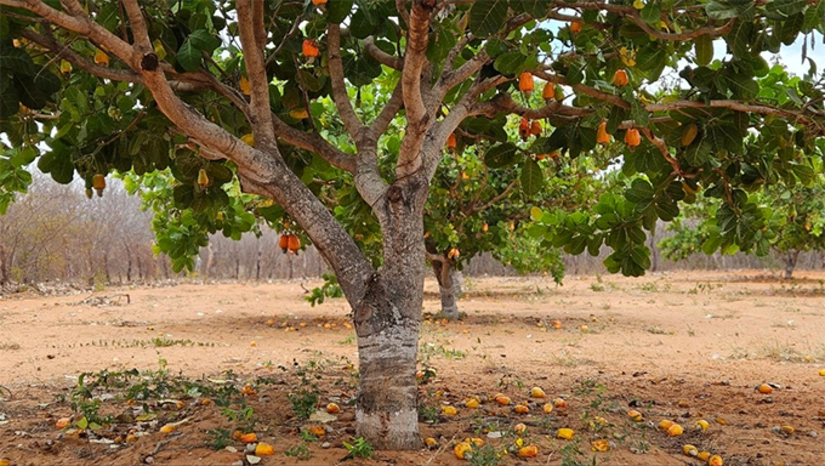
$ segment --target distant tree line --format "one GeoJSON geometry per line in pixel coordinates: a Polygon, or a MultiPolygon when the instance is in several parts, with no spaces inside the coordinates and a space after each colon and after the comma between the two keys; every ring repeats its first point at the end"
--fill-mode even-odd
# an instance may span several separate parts
{"type": "MultiPolygon", "coordinates": [[[[66,281],[89,285],[135,283],[180,278],[255,280],[313,278],[330,271],[313,247],[298,255],[281,253],[277,246],[279,234],[264,228],[259,236],[248,234],[240,241],[233,241],[218,234],[211,238],[209,246],[201,250],[194,273],[174,273],[166,256],[154,253],[150,214],[139,209],[140,199],[128,195],[117,180],[111,180],[103,196],[87,199],[81,186],[55,184],[36,176],[28,194],[19,198],[0,219],[0,284],[66,281]]],[[[654,271],[702,269],[781,269],[783,259],[775,254],[760,258],[743,255],[706,255],[699,252],[678,263],[664,259],[655,244],[669,234],[660,228],[650,239],[654,271]]],[[[463,272],[469,275],[517,275],[513,269],[503,266],[489,255],[481,255],[473,260],[463,272]]],[[[602,262],[605,254],[595,257],[585,255],[565,257],[566,274],[591,274],[604,272],[602,262]]],[[[821,269],[824,263],[821,253],[802,253],[797,260],[799,269],[821,269]]]]}

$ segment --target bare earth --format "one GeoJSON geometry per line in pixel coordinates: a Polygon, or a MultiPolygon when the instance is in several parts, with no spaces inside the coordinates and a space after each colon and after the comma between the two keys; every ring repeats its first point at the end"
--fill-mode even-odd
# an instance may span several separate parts
{"type": "MultiPolygon", "coordinates": [[[[541,278],[467,278],[460,307],[468,316],[454,324],[427,317],[422,329],[421,366],[433,368],[437,376],[421,384],[422,437],[434,437],[439,445],[410,452],[378,452],[369,460],[349,458],[343,442],[353,442],[353,406],[357,376],[357,347],[345,300],[335,299],[314,308],[304,301],[300,283],[198,284],[132,289],[109,288],[98,292],[49,297],[21,294],[0,296],[0,457],[14,465],[35,464],[250,464],[241,442],[229,438],[229,450],[207,445],[215,431],[251,430],[274,447],[275,455],[262,457],[260,464],[421,464],[444,465],[469,464],[453,456],[454,442],[473,437],[483,438],[498,454],[517,440],[510,429],[520,421],[528,426],[523,442],[538,446],[539,456],[525,460],[503,454],[501,464],[562,464],[655,465],[705,464],[681,453],[685,442],[723,457],[726,465],[808,465],[825,463],[825,378],[817,374],[825,365],[825,273],[800,272],[792,283],[754,271],[652,274],[638,280],[618,277],[568,277],[563,288],[541,278]],[[74,415],[70,403],[81,372],[122,371],[134,368],[147,372],[129,383],[150,379],[148,371],[156,371],[151,388],[159,393],[157,379],[182,374],[202,388],[171,394],[177,405],[150,396],[128,401],[127,386],[102,385],[94,390],[110,423],[80,432],[75,424],[58,431],[56,419],[74,415]],[[287,394],[318,392],[317,408],[335,400],[342,409],[317,442],[300,431],[321,423],[297,419],[287,394]],[[207,390],[229,386],[239,390],[248,384],[252,391],[234,397],[230,408],[252,407],[248,426],[220,406],[220,398],[207,390]],[[542,386],[549,399],[564,396],[570,407],[543,414],[543,400],[528,397],[532,386],[542,386]],[[498,391],[530,407],[530,414],[520,414],[491,400],[498,391]],[[656,428],[662,419],[677,421],[686,428],[684,436],[671,438],[656,428]],[[481,409],[466,408],[462,400],[474,395],[482,397],[481,409]],[[554,438],[562,426],[577,431],[572,441],[554,438]],[[593,452],[591,441],[607,439],[611,451],[593,452]],[[760,394],[754,387],[764,382],[774,385],[772,394],[760,394]],[[699,418],[710,422],[704,433],[692,430],[699,418]],[[181,421],[173,433],[159,433],[160,426],[181,421]],[[625,414],[634,408],[645,418],[637,424],[625,414]],[[438,415],[447,404],[458,408],[455,416],[438,415]],[[307,452],[300,457],[283,455],[297,452],[303,440],[307,452]],[[488,438],[488,432],[504,432],[504,439],[488,438]],[[792,434],[777,432],[779,426],[792,426],[792,434]]],[[[433,282],[428,281],[425,314],[439,311],[433,282]]]]}

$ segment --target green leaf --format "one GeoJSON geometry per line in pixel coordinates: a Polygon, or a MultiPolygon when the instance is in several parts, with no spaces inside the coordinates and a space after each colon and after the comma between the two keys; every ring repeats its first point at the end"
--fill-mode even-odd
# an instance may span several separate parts
{"type": "Polygon", "coordinates": [[[221,45],[221,40],[207,31],[202,29],[199,29],[190,34],[188,41],[194,47],[205,52],[211,56],[215,49],[221,45]]]}
{"type": "Polygon", "coordinates": [[[353,0],[328,0],[326,7],[327,11],[327,19],[329,23],[338,24],[344,21],[351,11],[353,6],[353,0]]]}
{"type": "Polygon", "coordinates": [[[430,39],[427,51],[427,57],[430,61],[435,63],[442,62],[449,52],[455,45],[457,40],[455,34],[448,28],[441,27],[437,29],[430,39]]]}
{"type": "Polygon", "coordinates": [[[566,74],[566,79],[569,85],[574,85],[579,84],[583,81],[584,77],[584,66],[579,62],[573,62],[570,66],[566,74]]]}
{"type": "Polygon", "coordinates": [[[189,71],[196,71],[201,67],[202,55],[201,50],[193,46],[191,42],[187,40],[180,48],[177,55],[177,61],[184,70],[189,71]]]}
{"type": "Polygon", "coordinates": [[[543,189],[545,182],[543,173],[538,163],[531,159],[527,159],[522,167],[520,179],[523,193],[528,196],[531,196],[539,192],[543,189]]]}
{"type": "Polygon", "coordinates": [[[506,0],[487,0],[474,3],[471,8],[469,15],[469,30],[478,37],[488,37],[496,34],[503,28],[504,24],[507,19],[508,5],[506,0]]]}
{"type": "Polygon", "coordinates": [[[532,17],[537,19],[545,17],[547,15],[548,5],[546,1],[538,0],[510,0],[510,7],[513,11],[518,13],[523,12],[528,14],[532,17]]]}
{"type": "Polygon", "coordinates": [[[645,6],[640,12],[642,18],[647,24],[652,25],[657,25],[661,19],[662,8],[661,7],[661,2],[654,0],[648,2],[645,6]]]}
{"type": "Polygon", "coordinates": [[[29,146],[15,151],[14,155],[10,159],[11,166],[15,168],[20,168],[24,167],[29,164],[35,159],[38,154],[38,150],[33,147],[29,146]]]}
{"type": "Polygon", "coordinates": [[[637,100],[633,100],[631,103],[631,110],[630,114],[632,119],[640,126],[644,127],[648,126],[649,122],[649,115],[643,104],[637,100]]]}
{"type": "Polygon", "coordinates": [[[720,1],[712,0],[707,3],[705,7],[707,15],[712,19],[721,20],[725,20],[737,17],[738,13],[737,9],[726,1],[720,1]]]}
{"type": "Polygon", "coordinates": [[[35,74],[35,67],[29,55],[24,50],[6,45],[0,48],[0,70],[22,76],[31,76],[35,74]]]}
{"type": "Polygon", "coordinates": [[[630,188],[624,193],[627,200],[638,205],[645,205],[650,203],[654,196],[653,186],[646,180],[637,178],[633,182],[630,188]]]}
{"type": "Polygon", "coordinates": [[[493,65],[495,69],[504,75],[515,75],[520,68],[526,57],[517,51],[512,51],[501,54],[497,57],[493,65]]]}
{"type": "Polygon", "coordinates": [[[713,45],[713,41],[709,35],[702,35],[694,38],[694,46],[696,58],[695,63],[700,66],[706,66],[712,61],[714,53],[713,45]]]}
{"type": "Polygon", "coordinates": [[[42,109],[46,104],[49,96],[41,90],[36,83],[29,78],[20,78],[19,76],[15,76],[14,80],[16,92],[21,103],[27,107],[34,110],[42,109]]]}
{"type": "Polygon", "coordinates": [[[800,12],[804,9],[807,2],[806,0],[773,0],[766,3],[764,8],[765,8],[766,13],[770,13],[774,14],[773,18],[778,19],[787,18],[800,12]]]}
{"type": "Polygon", "coordinates": [[[517,147],[511,143],[507,142],[505,143],[496,145],[489,148],[484,155],[484,161],[487,166],[494,169],[509,166],[517,161],[517,147]]]}

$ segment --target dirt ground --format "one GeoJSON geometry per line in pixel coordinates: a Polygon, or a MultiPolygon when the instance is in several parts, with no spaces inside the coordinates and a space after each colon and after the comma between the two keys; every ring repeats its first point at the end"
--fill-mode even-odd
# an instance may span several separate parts
{"type": "Polygon", "coordinates": [[[475,448],[474,464],[625,465],[698,465],[706,463],[682,453],[684,443],[723,457],[725,465],[809,465],[825,463],[825,378],[817,372],[825,366],[825,273],[800,272],[791,283],[758,271],[652,274],[636,280],[613,276],[567,277],[562,288],[543,278],[467,278],[460,306],[466,317],[454,323],[428,317],[439,310],[434,282],[428,281],[421,344],[421,434],[436,439],[434,447],[410,452],[375,452],[371,459],[357,458],[353,409],[357,380],[357,347],[345,300],[336,299],[312,308],[304,299],[304,289],[320,285],[312,282],[185,284],[161,287],[117,288],[47,297],[25,292],[0,297],[0,457],[13,465],[44,464],[298,464],[467,465],[453,455],[453,446],[466,438],[482,438],[487,446],[475,448]],[[274,447],[274,456],[247,456],[234,431],[252,432],[274,447]],[[684,435],[671,438],[658,428],[660,420],[672,420],[684,426],[684,435]],[[492,400],[499,392],[529,407],[527,415],[492,400]],[[526,459],[513,456],[521,442],[538,446],[538,457],[526,459]],[[336,401],[342,412],[322,420],[314,410],[336,401]],[[557,397],[569,404],[545,414],[541,406],[557,397]],[[558,428],[574,428],[573,440],[556,439],[558,428]],[[591,442],[605,439],[611,450],[596,452],[591,442]],[[534,385],[546,391],[546,401],[529,395],[534,385]],[[478,410],[464,406],[472,395],[482,400],[478,410]],[[707,431],[693,430],[700,418],[709,421],[707,431]],[[641,423],[628,418],[629,409],[641,412],[641,423]],[[754,387],[770,383],[773,393],[761,393],[754,387]],[[57,430],[55,422],[69,416],[69,426],[57,430]],[[528,429],[519,436],[512,428],[521,421],[528,429]],[[444,413],[445,406],[456,407],[456,415],[444,413]],[[301,408],[313,417],[301,421],[301,408]],[[173,433],[159,432],[166,424],[173,433]]]}

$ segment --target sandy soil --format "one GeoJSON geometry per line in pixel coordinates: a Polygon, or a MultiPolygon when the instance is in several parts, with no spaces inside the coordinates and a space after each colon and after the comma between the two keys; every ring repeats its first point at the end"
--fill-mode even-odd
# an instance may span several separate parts
{"type": "MultiPolygon", "coordinates": [[[[170,378],[179,374],[206,385],[252,386],[256,392],[238,400],[253,408],[257,436],[275,446],[275,456],[263,457],[261,464],[463,464],[451,453],[455,441],[507,430],[519,421],[529,426],[525,441],[539,446],[539,457],[525,460],[503,455],[502,464],[532,463],[557,465],[596,464],[704,464],[681,453],[685,442],[724,457],[726,465],[807,465],[825,462],[825,378],[817,374],[825,365],[825,274],[800,272],[792,283],[754,271],[653,274],[637,280],[618,277],[567,277],[563,288],[541,278],[468,278],[460,306],[467,316],[455,324],[427,318],[422,331],[421,366],[434,368],[436,377],[421,386],[422,404],[429,409],[421,425],[422,436],[437,438],[438,447],[411,452],[377,452],[371,460],[349,459],[344,444],[354,435],[353,410],[357,348],[344,299],[310,308],[300,283],[188,284],[167,287],[121,288],[53,297],[20,294],[0,296],[0,458],[15,464],[232,464],[244,460],[242,443],[230,442],[238,451],[209,448],[210,430],[240,428],[240,422],[192,388],[172,410],[159,398],[132,405],[125,394],[128,387],[98,386],[103,412],[119,417],[95,431],[56,430],[55,420],[72,415],[71,400],[81,372],[158,371],[164,364],[170,378]],[[302,440],[301,430],[318,423],[298,421],[287,397],[311,386],[320,396],[318,407],[335,400],[343,409],[319,441],[302,440]],[[478,411],[464,407],[462,400],[474,395],[492,398],[497,391],[530,404],[531,414],[519,415],[488,400],[478,411]],[[531,386],[541,386],[551,398],[563,396],[571,406],[542,415],[543,400],[528,399],[531,386]],[[685,425],[686,434],[672,439],[655,428],[663,418],[685,425]],[[571,427],[578,433],[572,442],[554,438],[558,427],[571,427]],[[609,452],[592,452],[591,441],[604,438],[613,446],[609,452]],[[144,422],[122,414],[142,409],[157,417],[144,422]],[[184,420],[172,435],[157,432],[160,424],[184,420]],[[307,446],[306,460],[283,454],[303,444],[307,446]],[[629,409],[641,411],[646,421],[637,424],[626,417],[629,409]],[[694,433],[692,425],[701,418],[710,422],[708,431],[694,433]],[[444,405],[457,406],[457,416],[437,416],[444,405]],[[774,385],[773,394],[760,394],[754,387],[764,382],[774,385]],[[776,432],[778,426],[793,426],[792,435],[776,432]],[[130,433],[144,434],[131,443],[121,441],[130,433]]],[[[428,281],[425,314],[438,311],[434,283],[428,281]]],[[[487,440],[499,452],[516,439],[487,440]]]]}

